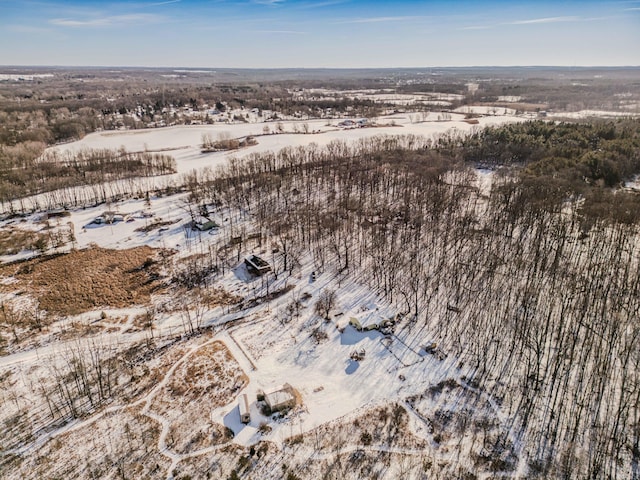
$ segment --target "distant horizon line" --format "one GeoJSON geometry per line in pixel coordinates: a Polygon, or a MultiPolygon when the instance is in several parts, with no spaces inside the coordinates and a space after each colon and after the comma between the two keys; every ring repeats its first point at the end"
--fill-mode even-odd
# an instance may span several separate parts
{"type": "Polygon", "coordinates": [[[50,68],[55,69],[65,68],[110,69],[117,68],[122,69],[183,70],[187,72],[191,71],[195,73],[214,73],[214,70],[328,70],[417,70],[440,69],[472,69],[489,68],[493,69],[524,68],[532,69],[539,68],[568,69],[633,69],[640,68],[640,64],[636,65],[515,65],[482,65],[448,66],[444,65],[432,66],[419,66],[357,67],[244,67],[184,66],[155,66],[133,65],[80,65],[48,64],[21,65],[15,64],[11,65],[0,64],[0,69],[50,68]]]}

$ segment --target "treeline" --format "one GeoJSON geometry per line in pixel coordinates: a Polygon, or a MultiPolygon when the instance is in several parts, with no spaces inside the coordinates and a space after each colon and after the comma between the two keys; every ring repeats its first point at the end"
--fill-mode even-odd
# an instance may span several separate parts
{"type": "Polygon", "coordinates": [[[516,167],[519,177],[517,184],[509,182],[501,187],[501,193],[509,198],[512,208],[523,208],[526,203],[542,203],[553,209],[579,199],[583,224],[588,228],[597,219],[610,219],[624,223],[637,223],[640,219],[640,200],[637,194],[619,190],[625,181],[633,180],[640,172],[640,120],[626,119],[614,121],[580,122],[574,123],[565,122],[557,123],[537,121],[487,128],[464,139],[443,137],[437,148],[442,152],[473,164],[491,167],[516,167]]]}
{"type": "Polygon", "coordinates": [[[100,149],[61,154],[54,151],[43,153],[46,145],[36,142],[30,142],[12,147],[0,147],[0,203],[6,203],[21,198],[55,190],[86,185],[102,185],[106,182],[137,177],[153,177],[177,172],[175,160],[169,155],[145,152],[128,152],[123,148],[118,150],[100,149]]]}
{"type": "Polygon", "coordinates": [[[352,148],[337,142],[325,148],[286,149],[277,154],[254,155],[246,161],[232,163],[205,185],[199,181],[192,184],[194,202],[223,203],[253,216],[257,229],[277,247],[275,275],[294,274],[308,251],[317,271],[334,273],[339,279],[351,274],[409,314],[397,335],[416,350],[426,341],[436,341],[465,380],[491,396],[507,421],[505,435],[484,448],[508,471],[514,471],[518,465],[501,460],[500,453],[515,450],[526,463],[529,478],[632,478],[640,466],[640,343],[640,261],[637,254],[639,225],[612,217],[594,218],[586,229],[579,201],[546,195],[543,189],[533,199],[522,176],[493,174],[490,192],[462,158],[455,160],[409,137],[369,139],[352,148]]]}
{"type": "Polygon", "coordinates": [[[0,144],[10,146],[32,141],[48,144],[59,142],[79,139],[87,134],[100,129],[114,128],[118,126],[113,119],[103,116],[100,110],[89,107],[82,107],[74,110],[66,107],[54,108],[44,108],[41,106],[23,110],[6,109],[0,112],[0,144]]]}
{"type": "MultiPolygon", "coordinates": [[[[154,123],[182,125],[191,123],[192,118],[183,112],[184,108],[199,112],[205,120],[207,108],[222,111],[239,108],[269,110],[285,115],[323,116],[327,108],[337,115],[346,114],[364,116],[378,116],[381,107],[368,100],[339,98],[316,101],[295,99],[291,91],[283,86],[233,85],[208,86],[198,85],[132,85],[125,91],[121,84],[106,83],[99,98],[90,98],[82,89],[69,91],[66,96],[51,96],[49,90],[39,91],[45,86],[35,85],[27,93],[0,88],[0,144],[13,145],[29,141],[36,141],[51,144],[79,139],[96,130],[112,130],[120,128],[135,129],[145,128],[154,123]],[[20,93],[12,102],[6,100],[20,93]]],[[[90,92],[95,94],[95,85],[90,92]]]]}
{"type": "Polygon", "coordinates": [[[458,148],[458,152],[465,160],[494,166],[499,165],[517,165],[526,167],[525,172],[529,176],[552,178],[563,181],[579,191],[581,184],[593,185],[600,184],[610,187],[616,186],[640,172],[640,120],[625,119],[616,121],[582,122],[571,123],[565,122],[558,123],[539,121],[512,124],[485,129],[465,139],[458,148]]]}

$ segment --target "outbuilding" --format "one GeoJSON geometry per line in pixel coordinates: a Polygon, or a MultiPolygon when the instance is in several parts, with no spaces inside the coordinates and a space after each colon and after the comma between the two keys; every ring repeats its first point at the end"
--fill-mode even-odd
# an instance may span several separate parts
{"type": "Polygon", "coordinates": [[[239,413],[241,422],[246,424],[250,423],[251,419],[250,414],[250,410],[248,398],[246,394],[241,394],[238,398],[239,413]]]}
{"type": "Polygon", "coordinates": [[[349,321],[349,325],[350,325],[358,331],[362,331],[362,326],[360,322],[357,318],[353,317],[351,317],[349,321]]]}
{"type": "Polygon", "coordinates": [[[193,228],[202,231],[207,231],[218,227],[218,224],[214,221],[206,217],[199,217],[194,220],[192,224],[193,228]]]}

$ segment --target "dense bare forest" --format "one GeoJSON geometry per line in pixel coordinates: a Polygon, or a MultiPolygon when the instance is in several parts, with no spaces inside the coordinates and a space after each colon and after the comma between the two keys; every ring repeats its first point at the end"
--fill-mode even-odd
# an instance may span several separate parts
{"type": "MultiPolygon", "coordinates": [[[[193,200],[228,204],[253,216],[259,229],[278,246],[281,273],[294,272],[303,249],[311,249],[318,271],[330,270],[340,276],[353,275],[413,316],[403,333],[410,344],[428,334],[436,338],[447,354],[457,357],[470,385],[486,393],[509,414],[509,433],[485,446],[487,457],[513,463],[509,453],[517,450],[527,458],[533,478],[633,478],[639,474],[640,448],[640,355],[639,293],[640,264],[638,254],[637,195],[609,191],[592,168],[591,155],[568,166],[593,197],[609,195],[628,207],[626,212],[597,209],[580,200],[574,188],[560,192],[549,181],[555,168],[531,183],[536,161],[545,162],[546,154],[575,149],[583,133],[602,157],[627,139],[630,154],[621,165],[610,155],[611,166],[628,176],[638,171],[637,121],[596,126],[528,124],[481,133],[460,147],[459,161],[413,138],[385,138],[352,147],[336,143],[324,151],[291,148],[274,155],[261,155],[228,167],[205,187],[193,192],[193,200]],[[520,161],[526,168],[493,175],[491,188],[484,186],[465,158],[475,159],[482,158],[499,163],[520,161]],[[524,136],[525,140],[500,142],[496,152],[494,138],[508,135],[524,136]],[[514,149],[539,150],[543,153],[518,156],[514,149]],[[572,169],[592,171],[595,176],[578,175],[572,169]]],[[[443,139],[441,151],[449,149],[443,139]]]]}
{"type": "Polygon", "coordinates": [[[139,177],[147,177],[175,173],[175,160],[168,155],[146,152],[128,152],[123,148],[116,150],[101,149],[81,152],[73,155],[60,155],[53,152],[44,154],[44,145],[32,142],[16,147],[0,147],[0,202],[5,203],[17,199],[45,192],[67,189],[78,186],[95,186],[98,190],[103,189],[104,182],[139,177]]]}

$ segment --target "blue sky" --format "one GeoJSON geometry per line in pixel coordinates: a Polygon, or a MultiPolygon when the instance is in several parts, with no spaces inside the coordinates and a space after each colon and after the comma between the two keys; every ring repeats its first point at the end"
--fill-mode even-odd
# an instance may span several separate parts
{"type": "Polygon", "coordinates": [[[114,1],[0,0],[0,65],[244,67],[265,68],[288,67],[427,67],[432,66],[527,65],[605,66],[640,65],[640,0],[604,1],[589,0],[461,1],[398,0],[394,2],[354,0],[184,0],[114,1]]]}

